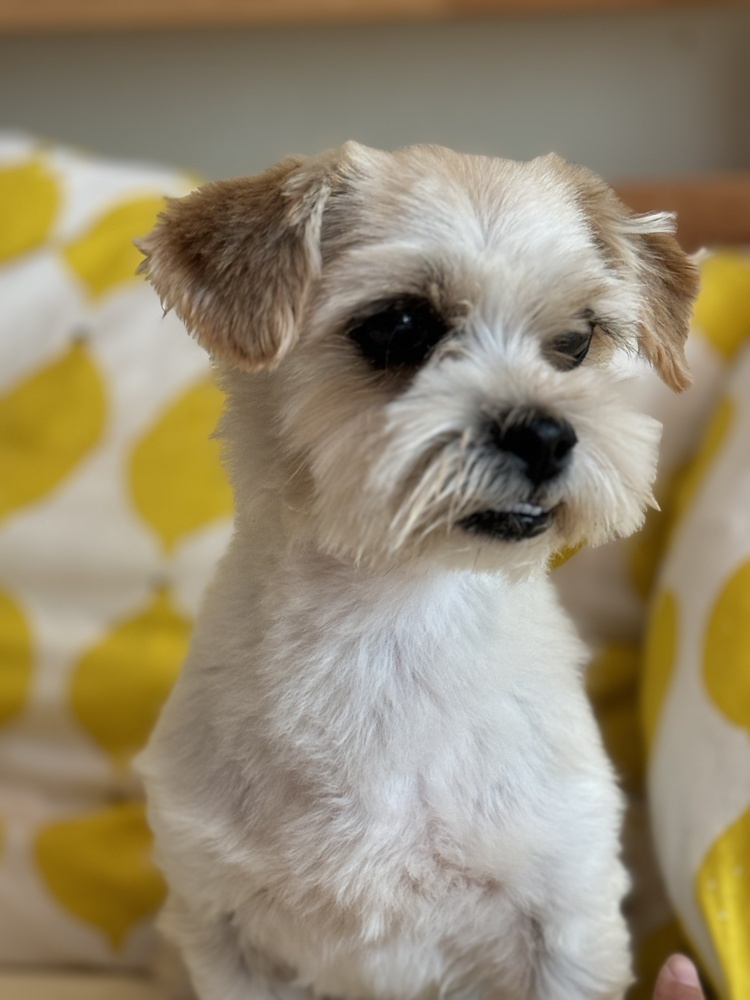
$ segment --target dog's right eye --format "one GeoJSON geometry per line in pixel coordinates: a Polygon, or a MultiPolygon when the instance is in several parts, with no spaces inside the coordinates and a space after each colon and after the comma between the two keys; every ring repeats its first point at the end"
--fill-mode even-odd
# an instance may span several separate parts
{"type": "Polygon", "coordinates": [[[423,299],[409,297],[392,303],[361,321],[348,332],[348,336],[358,347],[361,353],[372,366],[378,369],[419,366],[427,359],[448,330],[447,324],[435,311],[431,303],[423,299]]]}
{"type": "Polygon", "coordinates": [[[579,332],[569,332],[556,338],[551,345],[552,356],[558,366],[564,370],[569,370],[580,366],[587,356],[593,336],[593,325],[592,329],[585,333],[579,332]]]}

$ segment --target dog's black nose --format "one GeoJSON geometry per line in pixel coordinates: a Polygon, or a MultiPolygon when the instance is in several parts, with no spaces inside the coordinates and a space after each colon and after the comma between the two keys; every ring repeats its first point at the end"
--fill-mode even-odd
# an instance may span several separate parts
{"type": "Polygon", "coordinates": [[[493,441],[500,450],[513,454],[521,461],[523,471],[534,486],[553,478],[563,471],[569,461],[571,451],[578,439],[573,428],[567,421],[554,417],[541,410],[529,410],[515,415],[511,423],[501,420],[493,427],[493,441]]]}

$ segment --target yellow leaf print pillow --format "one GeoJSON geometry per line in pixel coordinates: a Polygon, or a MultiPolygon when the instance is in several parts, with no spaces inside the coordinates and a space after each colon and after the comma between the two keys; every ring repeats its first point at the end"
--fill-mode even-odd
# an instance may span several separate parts
{"type": "Polygon", "coordinates": [[[662,511],[649,513],[644,529],[634,537],[594,550],[585,549],[552,574],[561,596],[595,650],[587,681],[606,744],[628,797],[626,842],[636,888],[628,901],[638,982],[629,995],[635,1000],[649,999],[657,968],[672,950],[693,950],[724,998],[748,998],[750,831],[750,769],[747,719],[750,711],[750,570],[744,570],[750,551],[750,358],[750,252],[723,248],[701,262],[702,281],[687,352],[696,382],[690,391],[678,396],[669,392],[648,371],[630,384],[631,402],[658,418],[664,425],[656,493],[662,511]]]}
{"type": "Polygon", "coordinates": [[[178,173],[101,161],[21,136],[0,136],[0,474],[0,963],[146,967],[154,946],[152,920],[164,887],[152,864],[142,801],[128,765],[144,742],[182,662],[200,595],[230,531],[231,498],[211,436],[222,403],[205,357],[173,316],[164,317],[154,293],[134,272],[140,258],[131,241],[149,229],[166,196],[187,193],[192,181],[178,173]]]}
{"type": "Polygon", "coordinates": [[[734,361],[720,401],[694,459],[675,481],[668,549],[651,604],[645,656],[641,706],[648,751],[648,785],[657,854],[669,896],[686,935],[722,1000],[746,1000],[750,995],[750,267],[746,275],[746,340],[733,355],[734,361]]]}

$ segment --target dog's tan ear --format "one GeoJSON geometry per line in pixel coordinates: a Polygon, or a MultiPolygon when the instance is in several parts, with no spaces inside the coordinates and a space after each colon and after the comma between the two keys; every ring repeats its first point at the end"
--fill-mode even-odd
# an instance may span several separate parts
{"type": "Polygon", "coordinates": [[[673,233],[674,222],[670,215],[629,216],[628,228],[636,230],[631,237],[635,244],[638,261],[637,269],[642,290],[642,311],[638,337],[639,352],[651,363],[667,385],[679,392],[692,385],[692,378],[685,355],[685,343],[689,330],[693,304],[699,288],[699,271],[693,260],[683,251],[673,233]],[[652,225],[659,227],[651,231],[646,228],[652,225]]]}
{"type": "Polygon", "coordinates": [[[183,198],[169,200],[154,229],[136,244],[146,257],[138,271],[147,274],[167,309],[173,309],[202,346],[219,359],[251,372],[279,363],[296,341],[299,320],[311,283],[320,270],[319,242],[322,214],[338,167],[346,155],[346,147],[340,151],[312,160],[292,156],[259,175],[206,184],[183,198]]]}
{"type": "Polygon", "coordinates": [[[629,209],[603,180],[585,168],[571,165],[553,156],[550,164],[574,182],[578,202],[587,214],[595,240],[612,266],[634,276],[640,292],[641,304],[637,334],[638,350],[655,368],[664,382],[677,392],[689,387],[692,381],[684,351],[694,300],[699,288],[699,274],[695,263],[681,248],[675,236],[675,219],[670,213],[657,212],[640,215],[629,209]]]}

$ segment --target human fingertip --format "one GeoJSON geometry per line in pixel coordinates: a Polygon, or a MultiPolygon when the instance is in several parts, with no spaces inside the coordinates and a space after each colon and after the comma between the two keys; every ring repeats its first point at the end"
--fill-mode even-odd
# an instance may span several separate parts
{"type": "Polygon", "coordinates": [[[692,961],[685,956],[680,954],[674,954],[666,961],[665,968],[667,973],[673,981],[677,982],[683,985],[695,988],[700,988],[700,982],[696,968],[692,961]]]}

